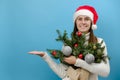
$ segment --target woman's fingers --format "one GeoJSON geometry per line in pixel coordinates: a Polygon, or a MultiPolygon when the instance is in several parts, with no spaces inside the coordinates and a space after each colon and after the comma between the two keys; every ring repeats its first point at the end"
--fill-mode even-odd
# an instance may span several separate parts
{"type": "Polygon", "coordinates": [[[68,57],[64,57],[64,61],[68,63],[69,64],[75,64],[76,60],[76,57],[72,56],[68,57]]]}
{"type": "Polygon", "coordinates": [[[41,52],[37,51],[32,51],[27,53],[34,54],[41,54],[41,52]]]}
{"type": "Polygon", "coordinates": [[[45,55],[45,53],[44,52],[36,51],[32,51],[27,53],[32,54],[33,54],[41,56],[41,57],[45,55]]]}

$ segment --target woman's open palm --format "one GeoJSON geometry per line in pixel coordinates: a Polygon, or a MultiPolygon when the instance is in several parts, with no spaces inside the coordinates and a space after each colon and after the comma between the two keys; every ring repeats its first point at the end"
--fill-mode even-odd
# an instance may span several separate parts
{"type": "Polygon", "coordinates": [[[32,51],[27,53],[32,54],[38,55],[42,57],[46,54],[44,52],[36,51],[32,51]]]}

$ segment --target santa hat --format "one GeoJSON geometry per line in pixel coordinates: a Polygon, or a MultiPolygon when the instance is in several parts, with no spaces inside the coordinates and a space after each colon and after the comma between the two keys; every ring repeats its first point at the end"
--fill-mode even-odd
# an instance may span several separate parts
{"type": "Polygon", "coordinates": [[[77,8],[75,14],[74,12],[74,17],[73,18],[75,23],[76,18],[80,15],[85,15],[90,17],[90,18],[93,22],[92,28],[93,30],[97,29],[97,27],[96,23],[98,19],[98,15],[96,11],[92,6],[84,5],[85,6],[81,6],[77,8]]]}

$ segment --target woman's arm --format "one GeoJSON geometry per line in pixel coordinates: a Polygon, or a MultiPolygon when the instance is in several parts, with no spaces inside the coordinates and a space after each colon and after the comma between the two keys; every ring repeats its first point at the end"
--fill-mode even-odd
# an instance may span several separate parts
{"type": "MultiPolygon", "coordinates": [[[[80,59],[76,59],[76,63],[74,65],[78,67],[81,67],[91,72],[92,73],[97,74],[103,76],[108,76],[110,72],[110,67],[108,58],[106,58],[107,63],[103,62],[103,61],[100,63],[95,63],[89,64],[85,61],[80,59]]],[[[105,42],[103,42],[102,46],[105,46],[104,53],[105,56],[107,56],[107,50],[105,42]]],[[[98,42],[101,42],[103,40],[100,38],[98,38],[98,42]]]]}
{"type": "Polygon", "coordinates": [[[68,66],[67,66],[63,64],[62,63],[58,64],[52,60],[50,56],[45,52],[45,56],[42,57],[48,64],[51,69],[61,78],[64,78],[66,75],[66,73],[68,66]]]}
{"type": "Polygon", "coordinates": [[[49,66],[60,78],[64,78],[66,74],[66,71],[68,67],[66,65],[59,63],[61,64],[58,64],[51,59],[51,58],[47,53],[47,52],[33,51],[29,52],[31,54],[35,54],[40,56],[47,62],[49,66]]]}
{"type": "Polygon", "coordinates": [[[74,65],[78,67],[81,67],[87,70],[92,73],[102,76],[104,76],[105,77],[106,75],[107,77],[110,71],[109,62],[107,58],[107,63],[104,63],[103,61],[100,63],[95,63],[89,64],[84,61],[80,59],[77,59],[75,64],[74,65]]]}

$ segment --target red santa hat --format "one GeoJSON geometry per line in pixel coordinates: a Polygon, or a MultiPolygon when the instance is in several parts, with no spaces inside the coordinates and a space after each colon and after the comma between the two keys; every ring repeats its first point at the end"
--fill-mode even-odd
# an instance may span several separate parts
{"type": "Polygon", "coordinates": [[[97,29],[97,27],[96,23],[98,19],[98,15],[96,11],[92,6],[84,5],[85,6],[81,6],[77,8],[75,14],[74,12],[74,17],[73,18],[75,23],[76,18],[80,15],[85,15],[90,17],[90,18],[93,22],[92,28],[93,30],[97,29]]]}

